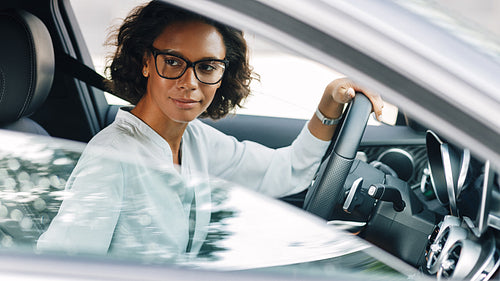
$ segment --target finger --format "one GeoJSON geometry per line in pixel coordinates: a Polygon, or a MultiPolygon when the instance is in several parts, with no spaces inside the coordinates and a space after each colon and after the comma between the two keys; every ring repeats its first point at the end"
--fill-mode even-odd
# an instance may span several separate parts
{"type": "Polygon", "coordinates": [[[334,94],[338,97],[333,99],[341,103],[347,103],[351,101],[354,98],[355,94],[355,90],[347,85],[343,85],[339,87],[337,91],[334,92],[334,94]]]}
{"type": "Polygon", "coordinates": [[[383,111],[384,103],[381,97],[377,95],[375,96],[370,96],[369,98],[372,103],[373,107],[373,110],[378,121],[382,121],[382,115],[383,111]]]}
{"type": "Polygon", "coordinates": [[[346,92],[347,98],[350,100],[354,98],[355,96],[355,90],[351,87],[349,87],[346,92]]]}
{"type": "Polygon", "coordinates": [[[370,101],[372,104],[372,108],[376,118],[378,121],[382,121],[382,115],[383,111],[384,103],[383,99],[379,95],[365,89],[359,89],[358,91],[362,92],[370,101]]]}

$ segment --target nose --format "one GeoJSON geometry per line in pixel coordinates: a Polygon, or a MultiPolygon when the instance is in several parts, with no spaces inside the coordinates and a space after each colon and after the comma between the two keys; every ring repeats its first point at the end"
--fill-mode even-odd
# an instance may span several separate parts
{"type": "Polygon", "coordinates": [[[188,67],[185,72],[178,80],[178,84],[180,88],[188,90],[193,90],[197,88],[198,82],[194,72],[194,68],[192,67],[188,67]]]}

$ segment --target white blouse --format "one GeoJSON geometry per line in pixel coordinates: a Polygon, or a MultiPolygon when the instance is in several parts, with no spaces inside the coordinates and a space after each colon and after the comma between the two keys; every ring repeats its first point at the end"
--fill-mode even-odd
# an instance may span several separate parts
{"type": "Polygon", "coordinates": [[[193,241],[189,252],[196,254],[205,240],[210,219],[211,201],[210,180],[220,178],[271,196],[279,197],[300,192],[309,186],[329,143],[315,138],[305,126],[292,145],[278,149],[271,149],[254,142],[246,141],[241,142],[198,120],[190,122],[182,138],[180,167],[174,167],[171,150],[167,142],[149,126],[129,112],[120,109],[114,122],[95,136],[88,144],[69,179],[66,188],[68,194],[46,232],[38,239],[38,250],[86,254],[108,254],[122,257],[140,257],[157,261],[175,259],[187,251],[190,235],[193,241]],[[190,233],[189,219],[194,200],[196,207],[194,233],[190,233]]]}

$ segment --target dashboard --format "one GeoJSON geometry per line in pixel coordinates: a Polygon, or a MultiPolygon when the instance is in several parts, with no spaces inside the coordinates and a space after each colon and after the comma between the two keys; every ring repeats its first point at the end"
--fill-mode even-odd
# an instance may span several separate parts
{"type": "Polygon", "coordinates": [[[427,275],[435,276],[439,279],[448,278],[474,280],[489,280],[500,266],[500,251],[497,243],[500,226],[500,218],[497,206],[500,198],[499,177],[489,161],[482,161],[473,157],[468,149],[463,149],[453,145],[431,131],[425,133],[425,145],[420,145],[378,148],[375,152],[373,147],[362,150],[371,164],[386,173],[385,183],[397,187],[408,207],[403,211],[396,211],[386,202],[376,202],[377,207],[372,212],[362,236],[420,269],[427,275]]]}
{"type": "Polygon", "coordinates": [[[494,195],[499,193],[498,175],[488,161],[481,161],[472,157],[469,150],[456,147],[442,139],[432,131],[427,131],[426,142],[431,183],[436,198],[442,206],[447,208],[449,212],[435,228],[429,240],[426,252],[426,261],[425,270],[430,274],[436,274],[438,278],[466,278],[472,280],[488,280],[498,268],[500,262],[499,253],[494,230],[499,228],[497,215],[493,212],[491,207],[494,202],[494,195]]]}
{"type": "Polygon", "coordinates": [[[500,191],[498,174],[494,170],[489,161],[481,161],[472,157],[468,149],[460,149],[442,140],[434,132],[428,131],[426,138],[426,142],[428,154],[428,162],[432,187],[438,201],[444,206],[448,208],[451,216],[461,217],[476,237],[481,237],[489,227],[500,229],[500,226],[496,223],[498,219],[496,213],[490,212],[494,195],[500,191]]]}
{"type": "MultiPolygon", "coordinates": [[[[351,221],[358,210],[357,221],[366,221],[366,227],[360,232],[360,236],[418,268],[425,274],[441,279],[490,280],[500,267],[500,254],[498,241],[500,241],[500,189],[498,171],[487,161],[475,158],[468,149],[459,148],[431,131],[427,131],[422,136],[425,141],[406,144],[360,147],[360,160],[371,165],[364,165],[365,169],[351,170],[350,175],[353,179],[362,178],[371,182],[371,186],[380,186],[368,177],[372,166],[385,174],[384,186],[386,190],[398,190],[401,197],[397,200],[376,200],[373,209],[365,211],[358,207],[350,211],[351,221]],[[394,203],[401,199],[407,207],[402,210],[396,210],[394,203]]],[[[346,202],[351,202],[353,196],[364,197],[364,203],[370,194],[368,186],[357,193],[349,191],[352,181],[347,180],[345,186],[347,197],[346,202]]]]}

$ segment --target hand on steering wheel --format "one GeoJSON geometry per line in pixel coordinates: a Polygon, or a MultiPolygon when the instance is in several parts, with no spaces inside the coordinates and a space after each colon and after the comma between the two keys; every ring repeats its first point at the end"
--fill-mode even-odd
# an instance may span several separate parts
{"type": "Polygon", "coordinates": [[[325,219],[329,219],[334,209],[340,202],[343,197],[343,188],[346,179],[355,157],[370,114],[372,110],[372,103],[367,96],[357,92],[352,103],[348,109],[341,127],[337,138],[332,140],[334,146],[332,152],[328,157],[321,165],[316,179],[312,187],[308,190],[304,204],[304,209],[325,219]]]}
{"type": "Polygon", "coordinates": [[[384,103],[381,97],[377,94],[357,84],[351,80],[347,78],[341,78],[333,81],[328,84],[325,89],[325,95],[330,95],[335,103],[344,104],[351,102],[351,101],[355,96],[355,92],[363,93],[370,101],[373,107],[373,111],[377,119],[381,121],[382,110],[384,106],[384,103]]]}
{"type": "Polygon", "coordinates": [[[362,93],[364,95],[368,98],[373,106],[373,110],[378,120],[380,121],[384,103],[380,96],[358,85],[348,78],[341,78],[333,81],[326,86],[316,112],[317,118],[314,115],[308,125],[310,132],[319,139],[329,141],[332,137],[336,129],[336,121],[341,117],[345,104],[350,102],[353,99],[356,92],[362,93]]]}

